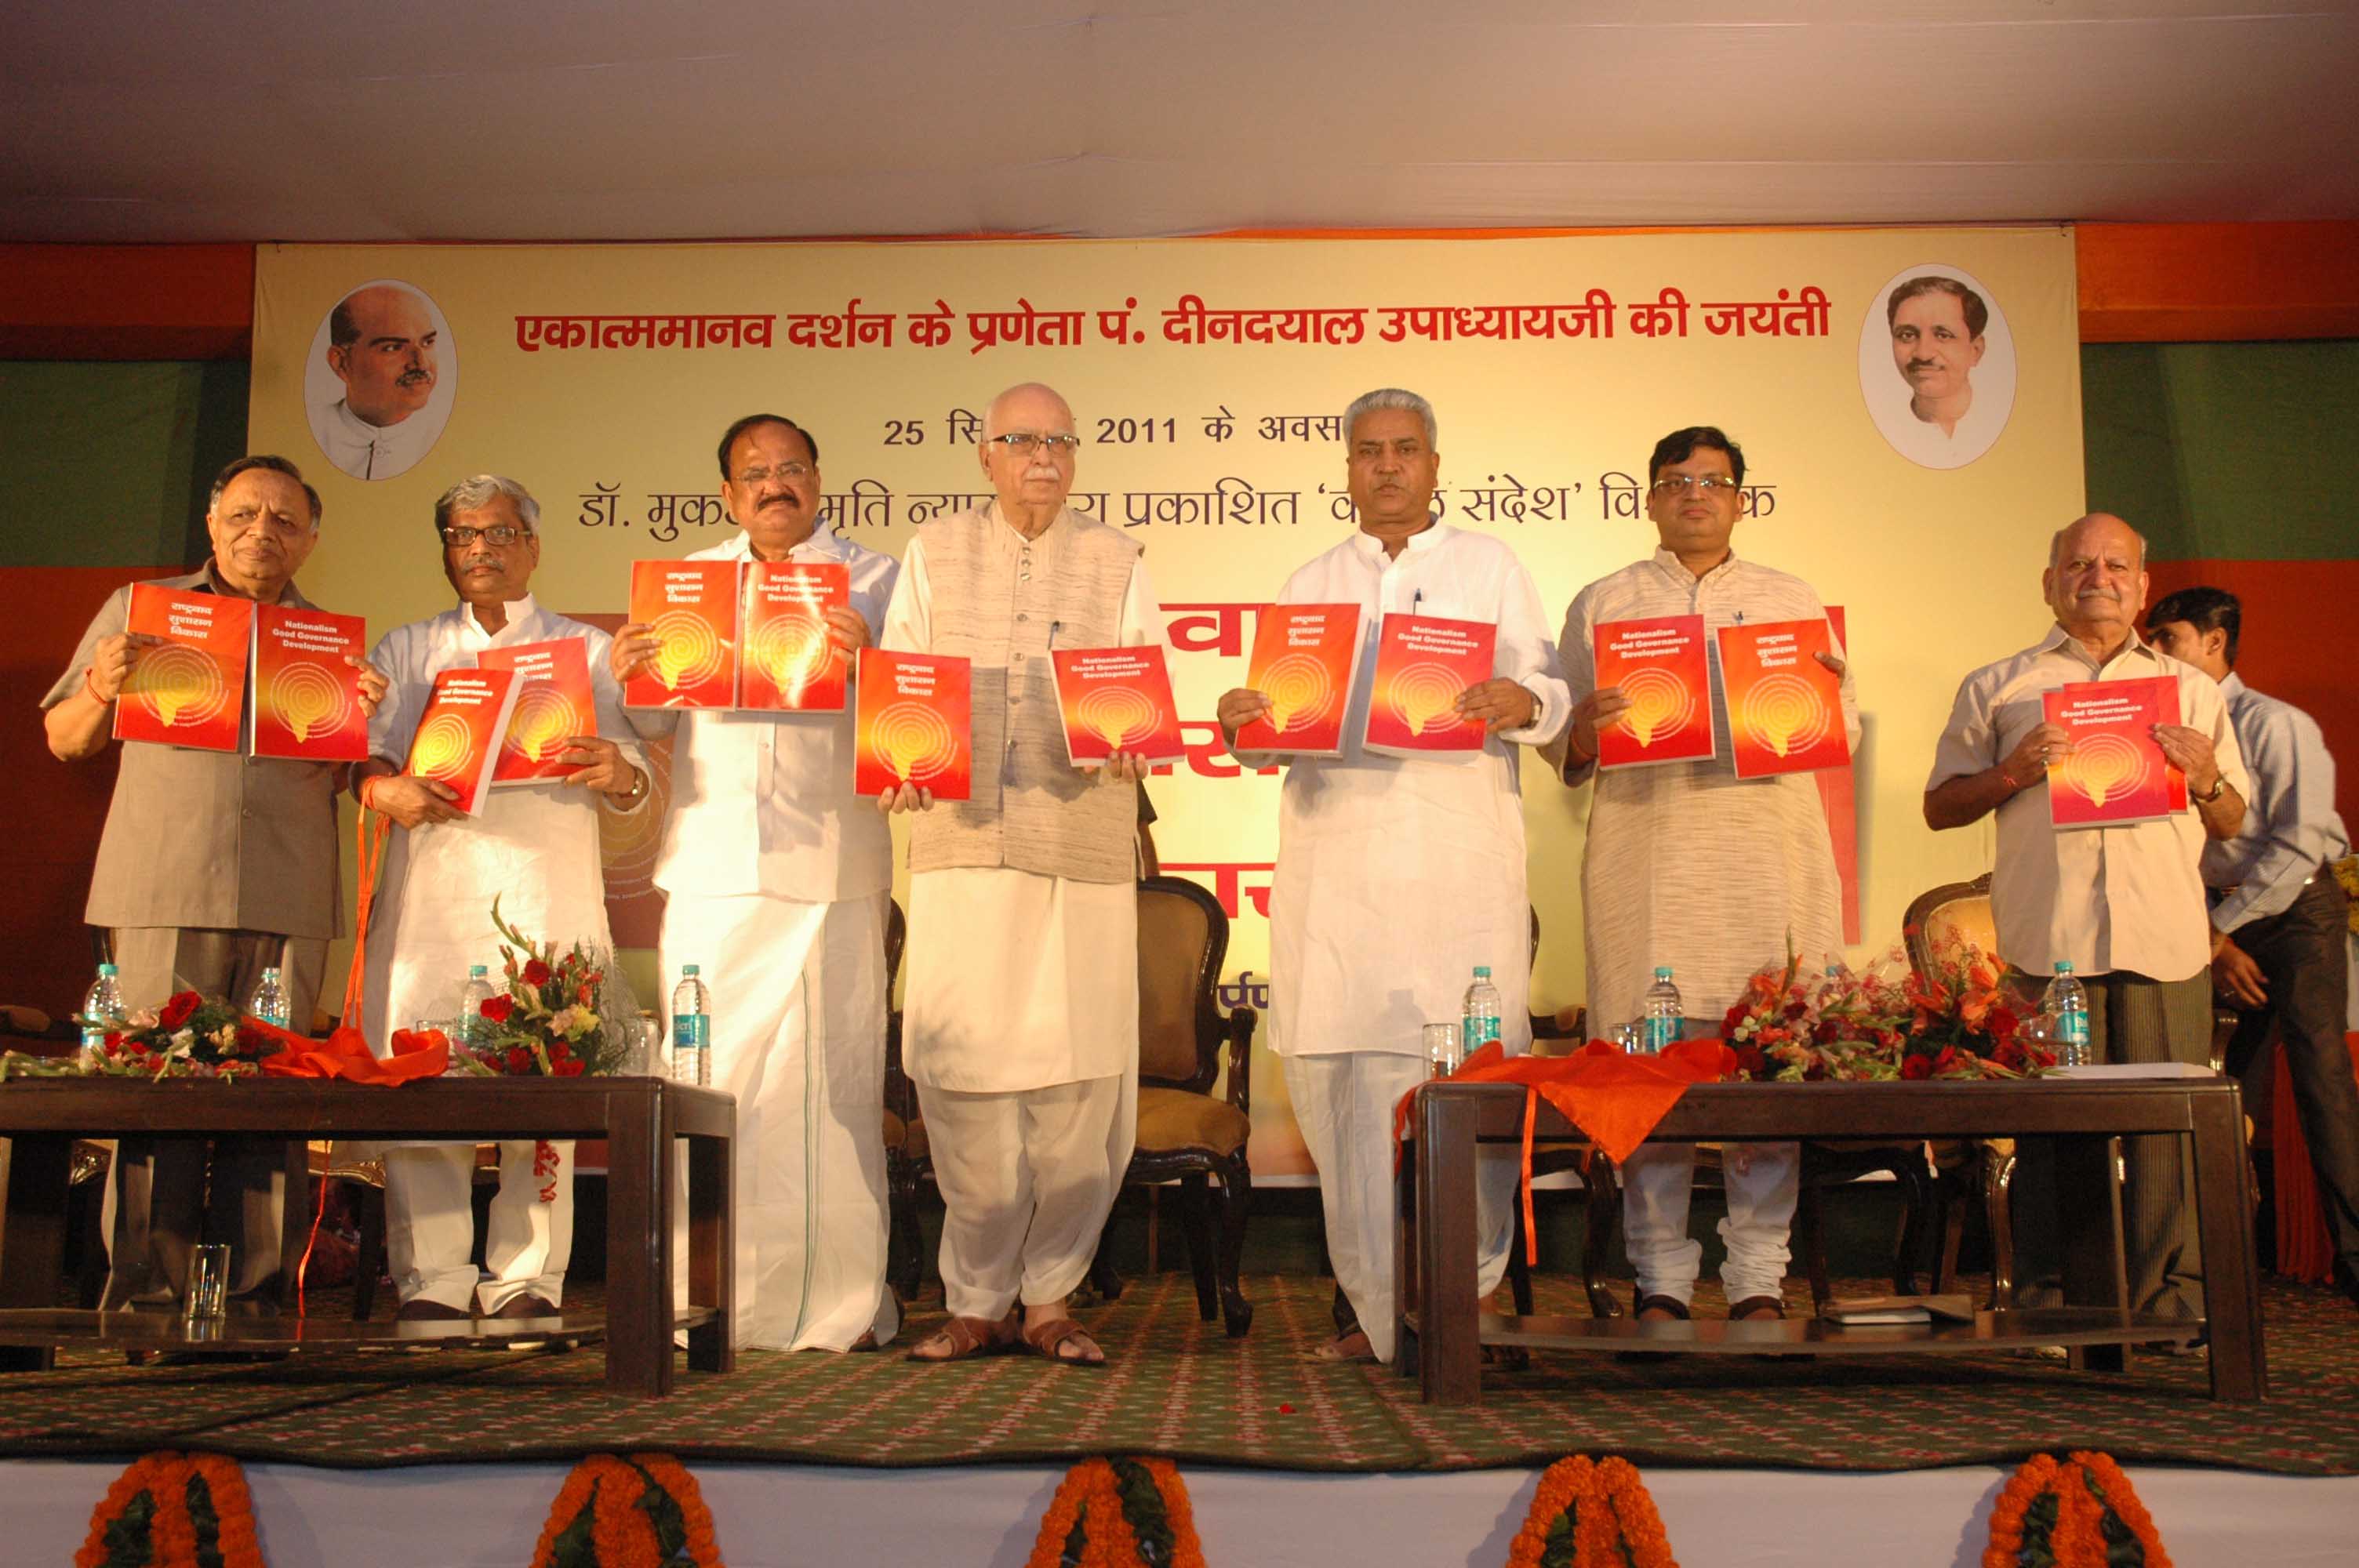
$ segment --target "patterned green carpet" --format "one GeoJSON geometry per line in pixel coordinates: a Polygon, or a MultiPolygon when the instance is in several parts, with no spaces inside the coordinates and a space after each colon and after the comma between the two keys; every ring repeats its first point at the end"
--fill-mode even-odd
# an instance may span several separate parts
{"type": "MultiPolygon", "coordinates": [[[[1184,1275],[1134,1281],[1122,1302],[1080,1313],[1114,1358],[1102,1371],[1051,1367],[1029,1356],[920,1367],[898,1355],[745,1354],[729,1378],[686,1372],[670,1400],[648,1402],[607,1395],[598,1351],[527,1355],[455,1349],[416,1356],[337,1352],[270,1366],[124,1366],[119,1358],[77,1352],[49,1374],[0,1374],[0,1455],[112,1454],[172,1445],[330,1466],[570,1458],[590,1451],[656,1447],[692,1459],[896,1465],[1056,1461],[1105,1451],[1163,1454],[1186,1462],[1320,1471],[1395,1471],[1536,1465],[1571,1452],[1615,1453],[1644,1465],[1773,1466],[1862,1472],[2015,1461],[2038,1449],[2102,1448],[2125,1462],[2194,1464],[2297,1475],[2359,1474],[2359,1314],[2329,1292],[2272,1283],[2265,1305],[2273,1399],[2259,1406],[2211,1402],[2203,1358],[2136,1356],[2125,1374],[2072,1373],[2059,1363],[2006,1356],[1756,1364],[1714,1357],[1634,1368],[1597,1356],[1540,1355],[1527,1371],[1488,1373],[1478,1408],[1428,1409],[1389,1368],[1324,1364],[1307,1355],[1330,1331],[1328,1281],[1298,1274],[1248,1279],[1258,1315],[1241,1343],[1200,1321],[1184,1275]]],[[[1579,1313],[1570,1281],[1540,1281],[1540,1311],[1579,1313]]],[[[938,1306],[911,1319],[920,1334],[940,1316],[938,1306]]]]}

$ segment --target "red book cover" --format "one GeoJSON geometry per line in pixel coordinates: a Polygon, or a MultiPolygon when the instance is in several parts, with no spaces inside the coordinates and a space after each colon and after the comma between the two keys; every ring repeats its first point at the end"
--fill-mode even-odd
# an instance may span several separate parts
{"type": "Polygon", "coordinates": [[[1453,706],[1465,689],[1491,678],[1495,666],[1495,624],[1406,614],[1386,614],[1380,624],[1364,745],[1367,751],[1408,757],[1479,752],[1486,739],[1484,723],[1460,718],[1453,706]]]}
{"type": "Polygon", "coordinates": [[[1735,775],[1741,779],[1844,767],[1850,760],[1838,676],[1815,655],[1832,650],[1828,623],[1822,619],[1728,626],[1717,630],[1724,698],[1730,723],[1735,775]]]}
{"type": "Polygon", "coordinates": [[[2049,764],[2049,790],[2052,821],[2057,827],[2102,827],[2167,818],[2188,807],[2185,775],[2169,764],[2151,733],[2153,725],[2180,723],[2176,683],[2167,676],[2119,681],[2072,683],[2041,694],[2046,721],[2066,730],[2071,750],[2049,764]]]}
{"type": "Polygon", "coordinates": [[[842,711],[846,702],[850,662],[846,651],[832,638],[823,612],[850,605],[849,568],[835,562],[796,563],[754,560],[748,568],[740,708],[767,711],[842,711]]]}
{"type": "Polygon", "coordinates": [[[470,815],[480,813],[521,683],[507,670],[453,667],[439,674],[412,740],[405,773],[446,783],[460,792],[458,808],[470,815]]]}
{"type": "Polygon", "coordinates": [[[1152,762],[1176,762],[1186,754],[1163,645],[1142,645],[1099,649],[1052,650],[1052,660],[1069,757],[1075,765],[1102,762],[1114,751],[1136,754],[1152,762]]]}
{"type": "Polygon", "coordinates": [[[1593,631],[1597,687],[1619,687],[1630,704],[1614,726],[1600,731],[1600,768],[1712,759],[1717,754],[1711,708],[1709,660],[1701,616],[1685,615],[1600,623],[1593,631]]]}
{"type": "Polygon", "coordinates": [[[476,656],[479,669],[509,671],[516,677],[516,692],[491,783],[499,785],[568,778],[580,767],[561,761],[567,738],[597,734],[596,709],[585,642],[578,636],[547,642],[484,649],[476,656]]]}
{"type": "Polygon", "coordinates": [[[357,761],[368,756],[368,721],[360,705],[359,669],[343,660],[364,655],[364,621],[360,617],[275,605],[259,606],[255,634],[254,754],[260,756],[336,762],[357,761]]]}
{"type": "Polygon", "coordinates": [[[1259,617],[1245,686],[1262,693],[1271,706],[1268,715],[1239,728],[1237,749],[1314,756],[1341,756],[1343,745],[1343,725],[1362,646],[1359,606],[1352,604],[1293,604],[1265,607],[1259,617]]]}
{"type": "Polygon", "coordinates": [[[624,697],[626,706],[648,708],[726,708],[735,704],[738,669],[738,563],[731,560],[634,561],[629,618],[651,627],[660,644],[653,668],[626,681],[624,697]]]}
{"type": "Polygon", "coordinates": [[[965,800],[971,794],[971,666],[963,657],[895,653],[868,647],[858,654],[855,708],[855,794],[875,796],[886,788],[909,784],[923,785],[940,800],[965,800]]]}
{"type": "Polygon", "coordinates": [[[141,650],[121,691],[114,727],[116,739],[225,752],[239,751],[245,686],[255,604],[243,598],[165,589],[143,582],[132,585],[125,630],[163,639],[163,645],[141,650]]]}

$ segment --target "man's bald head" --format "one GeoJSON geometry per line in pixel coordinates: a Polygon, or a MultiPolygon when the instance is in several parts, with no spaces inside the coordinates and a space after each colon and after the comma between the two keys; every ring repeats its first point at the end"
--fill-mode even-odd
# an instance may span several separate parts
{"type": "Polygon", "coordinates": [[[375,284],[354,291],[335,307],[330,317],[330,343],[325,355],[331,370],[345,384],[345,405],[358,418],[379,427],[398,424],[426,406],[436,383],[438,332],[423,296],[399,284],[375,284]]]}
{"type": "Polygon", "coordinates": [[[1016,384],[996,395],[988,406],[983,421],[985,439],[1015,430],[1071,431],[1073,420],[1069,404],[1054,388],[1038,382],[1016,384]]]}
{"type": "Polygon", "coordinates": [[[2050,568],[2059,564],[2068,538],[2076,536],[2076,531],[2093,527],[2117,529],[2125,533],[2135,542],[2136,553],[2136,564],[2142,570],[2147,563],[2147,543],[2143,535],[2119,517],[2110,514],[2093,513],[2077,519],[2058,531],[2051,538],[2050,568]]]}
{"type": "Polygon", "coordinates": [[[1009,387],[992,400],[985,413],[979,460],[1008,516],[1045,522],[1053,518],[1063,504],[1074,480],[1077,454],[1073,415],[1065,399],[1052,388],[1037,382],[1009,387]],[[1002,438],[1027,437],[1035,439],[1012,445],[1002,438]]]}
{"type": "Polygon", "coordinates": [[[2096,512],[2078,519],[2059,532],[2051,542],[2051,562],[2042,578],[2043,591],[2060,623],[2075,638],[2111,643],[2133,635],[2147,598],[2146,540],[2118,516],[2096,512]]]}

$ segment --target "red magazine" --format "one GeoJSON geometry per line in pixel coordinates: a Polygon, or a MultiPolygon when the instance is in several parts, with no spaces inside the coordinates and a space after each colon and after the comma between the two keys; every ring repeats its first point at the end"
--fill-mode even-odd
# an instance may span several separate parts
{"type": "Polygon", "coordinates": [[[1600,732],[1600,768],[1712,759],[1716,753],[1710,697],[1710,666],[1701,616],[1685,615],[1600,623],[1593,630],[1597,687],[1619,687],[1630,704],[1617,722],[1600,732]]]}
{"type": "Polygon", "coordinates": [[[1102,762],[1114,751],[1136,754],[1152,762],[1176,762],[1186,754],[1163,645],[1143,645],[1100,649],[1052,650],[1052,660],[1069,757],[1075,765],[1102,762]]]}
{"type": "Polygon", "coordinates": [[[1406,614],[1386,614],[1380,625],[1364,745],[1370,752],[1405,757],[1479,752],[1486,740],[1484,724],[1459,717],[1453,706],[1465,689],[1491,678],[1495,666],[1495,624],[1406,614]]]}
{"type": "Polygon", "coordinates": [[[1735,775],[1742,779],[1843,767],[1851,761],[1841,698],[1841,678],[1815,655],[1832,650],[1828,622],[1821,619],[1727,626],[1717,630],[1724,698],[1730,724],[1735,775]]]}
{"type": "Polygon", "coordinates": [[[225,752],[239,751],[245,679],[255,604],[244,598],[166,589],[141,582],[131,587],[126,630],[164,639],[164,644],[141,651],[120,693],[113,731],[117,739],[225,752]]]}
{"type": "Polygon", "coordinates": [[[2167,818],[2187,809],[2188,795],[2184,774],[2169,763],[2150,731],[2153,725],[2180,723],[2177,683],[2167,676],[2119,681],[2072,683],[2041,694],[2045,720],[2064,730],[2071,739],[2071,751],[2049,765],[2049,793],[2052,822],[2059,828],[2113,826],[2167,818]]]}
{"type": "Polygon", "coordinates": [[[876,796],[885,789],[912,783],[928,788],[940,800],[966,800],[971,795],[971,665],[964,657],[897,653],[868,647],[858,654],[855,712],[855,794],[876,796]]]}
{"type": "Polygon", "coordinates": [[[360,706],[359,670],[343,660],[364,655],[364,618],[270,604],[259,608],[255,632],[254,753],[258,756],[339,762],[361,760],[368,755],[368,721],[360,706]]]}
{"type": "Polygon", "coordinates": [[[485,649],[476,656],[479,669],[510,671],[517,681],[514,704],[491,783],[501,785],[569,778],[581,765],[561,761],[568,737],[596,735],[596,708],[585,641],[578,636],[547,642],[485,649]]]}
{"type": "Polygon", "coordinates": [[[468,815],[481,811],[521,683],[508,670],[457,668],[439,673],[411,742],[405,773],[445,783],[459,791],[458,807],[468,815]]]}
{"type": "Polygon", "coordinates": [[[1266,607],[1260,613],[1245,686],[1263,694],[1271,707],[1267,717],[1239,728],[1237,749],[1314,756],[1341,756],[1343,745],[1343,725],[1362,647],[1359,606],[1353,604],[1292,604],[1266,607]]]}
{"type": "Polygon", "coordinates": [[[634,561],[629,619],[650,626],[661,644],[652,669],[625,682],[624,699],[626,706],[649,708],[727,708],[735,704],[738,669],[738,562],[729,560],[634,561]]]}
{"type": "Polygon", "coordinates": [[[767,711],[842,711],[846,702],[850,662],[846,651],[832,638],[823,612],[850,605],[849,568],[835,562],[798,563],[755,560],[748,565],[740,708],[767,711]]]}

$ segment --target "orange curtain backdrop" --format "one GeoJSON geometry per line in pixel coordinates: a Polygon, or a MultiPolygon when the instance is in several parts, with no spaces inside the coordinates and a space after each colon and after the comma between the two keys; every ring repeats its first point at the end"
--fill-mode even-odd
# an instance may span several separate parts
{"type": "MultiPolygon", "coordinates": [[[[2334,1253],[2319,1197],[2310,1152],[2301,1128],[2282,1046],[2277,1051],[2272,1076],[2272,1142],[2274,1150],[2277,1273],[2303,1282],[2324,1283],[2330,1279],[2334,1253]]],[[[2359,1033],[2346,1035],[2345,1045],[2352,1054],[2354,1077],[2359,1077],[2359,1033]]]]}

